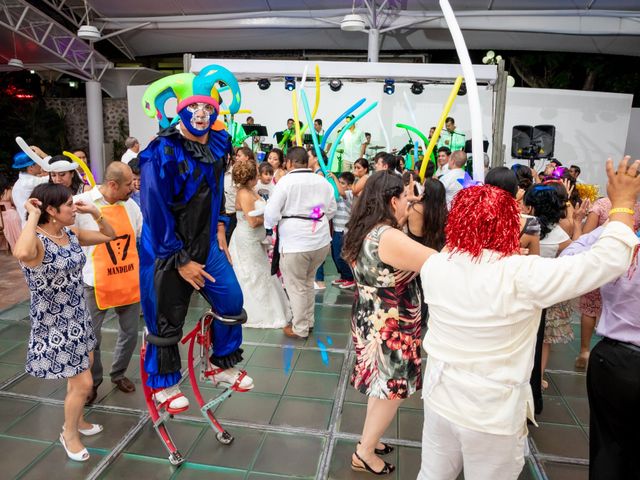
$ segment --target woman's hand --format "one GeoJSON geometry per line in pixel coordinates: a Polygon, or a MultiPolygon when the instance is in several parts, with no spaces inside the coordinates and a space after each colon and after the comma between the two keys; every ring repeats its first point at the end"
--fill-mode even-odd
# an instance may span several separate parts
{"type": "Polygon", "coordinates": [[[87,203],[83,201],[79,201],[75,203],[77,212],[83,214],[91,214],[95,219],[100,217],[100,213],[96,205],[92,203],[87,203]]]}
{"type": "Polygon", "coordinates": [[[574,209],[573,215],[573,219],[575,223],[581,224],[586,217],[590,207],[590,201],[586,198],[579,206],[578,208],[574,209]]]}
{"type": "Polygon", "coordinates": [[[30,198],[25,202],[24,207],[28,215],[28,216],[35,215],[40,216],[42,212],[41,207],[42,203],[38,199],[34,198],[30,198]]]}
{"type": "Polygon", "coordinates": [[[405,190],[407,194],[407,199],[408,203],[413,203],[421,201],[422,195],[415,195],[415,182],[412,175],[411,175],[408,186],[405,186],[405,190]]]}
{"type": "Polygon", "coordinates": [[[567,192],[568,197],[570,198],[573,191],[574,187],[568,179],[562,179],[562,184],[565,188],[567,192]]]}
{"type": "Polygon", "coordinates": [[[47,154],[41,150],[38,146],[33,145],[29,148],[41,158],[43,159],[47,157],[47,154]]]}
{"type": "Polygon", "coordinates": [[[614,170],[613,161],[610,157],[606,164],[606,172],[608,177],[607,192],[613,208],[627,208],[633,210],[640,191],[640,179],[638,176],[638,170],[640,166],[640,160],[635,160],[633,163],[630,156],[625,156],[619,164],[617,170],[614,170]]]}

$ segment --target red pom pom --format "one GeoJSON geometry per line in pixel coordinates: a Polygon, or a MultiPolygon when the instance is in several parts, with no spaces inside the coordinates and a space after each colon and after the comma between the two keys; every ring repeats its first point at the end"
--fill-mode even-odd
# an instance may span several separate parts
{"type": "Polygon", "coordinates": [[[453,200],[446,227],[446,245],[451,252],[461,252],[468,253],[474,258],[480,257],[483,249],[491,250],[499,253],[501,257],[519,252],[520,217],[517,204],[514,198],[502,189],[489,185],[482,185],[464,189],[457,193],[453,200]]]}

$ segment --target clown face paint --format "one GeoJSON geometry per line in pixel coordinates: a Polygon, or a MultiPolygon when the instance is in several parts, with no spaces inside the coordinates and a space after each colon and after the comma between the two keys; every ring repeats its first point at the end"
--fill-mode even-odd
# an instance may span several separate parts
{"type": "Polygon", "coordinates": [[[198,102],[189,105],[178,113],[181,119],[183,124],[191,134],[199,137],[207,134],[215,120],[217,115],[214,106],[202,102],[198,102]]]}

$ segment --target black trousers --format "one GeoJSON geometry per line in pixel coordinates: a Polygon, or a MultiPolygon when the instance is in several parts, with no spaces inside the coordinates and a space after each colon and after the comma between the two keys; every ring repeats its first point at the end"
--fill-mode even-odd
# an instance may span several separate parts
{"type": "Polygon", "coordinates": [[[534,363],[530,379],[530,383],[534,402],[534,411],[536,415],[540,415],[543,411],[542,380],[541,360],[545,326],[546,320],[546,309],[543,309],[539,326],[536,337],[534,363]]]}
{"type": "Polygon", "coordinates": [[[590,410],[590,455],[589,476],[590,480],[627,480],[640,479],[640,352],[632,350],[616,341],[605,338],[595,346],[590,355],[587,376],[587,387],[590,410]]]}

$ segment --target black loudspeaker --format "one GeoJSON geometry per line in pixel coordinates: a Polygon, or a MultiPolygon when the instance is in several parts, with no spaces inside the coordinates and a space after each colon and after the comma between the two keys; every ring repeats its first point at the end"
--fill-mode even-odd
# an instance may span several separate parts
{"type": "Polygon", "coordinates": [[[536,125],[533,129],[533,144],[540,147],[540,150],[538,154],[538,158],[549,158],[553,157],[555,140],[555,126],[551,125],[536,125]]]}
{"type": "Polygon", "coordinates": [[[526,153],[531,145],[533,138],[533,127],[528,125],[515,125],[512,130],[512,137],[511,156],[514,158],[525,158],[527,157],[526,153]]]}
{"type": "MultiPolygon", "coordinates": [[[[465,153],[472,153],[472,139],[465,141],[465,145],[464,149],[465,153]]],[[[487,154],[489,146],[489,141],[487,140],[483,140],[483,152],[487,154]]]]}

